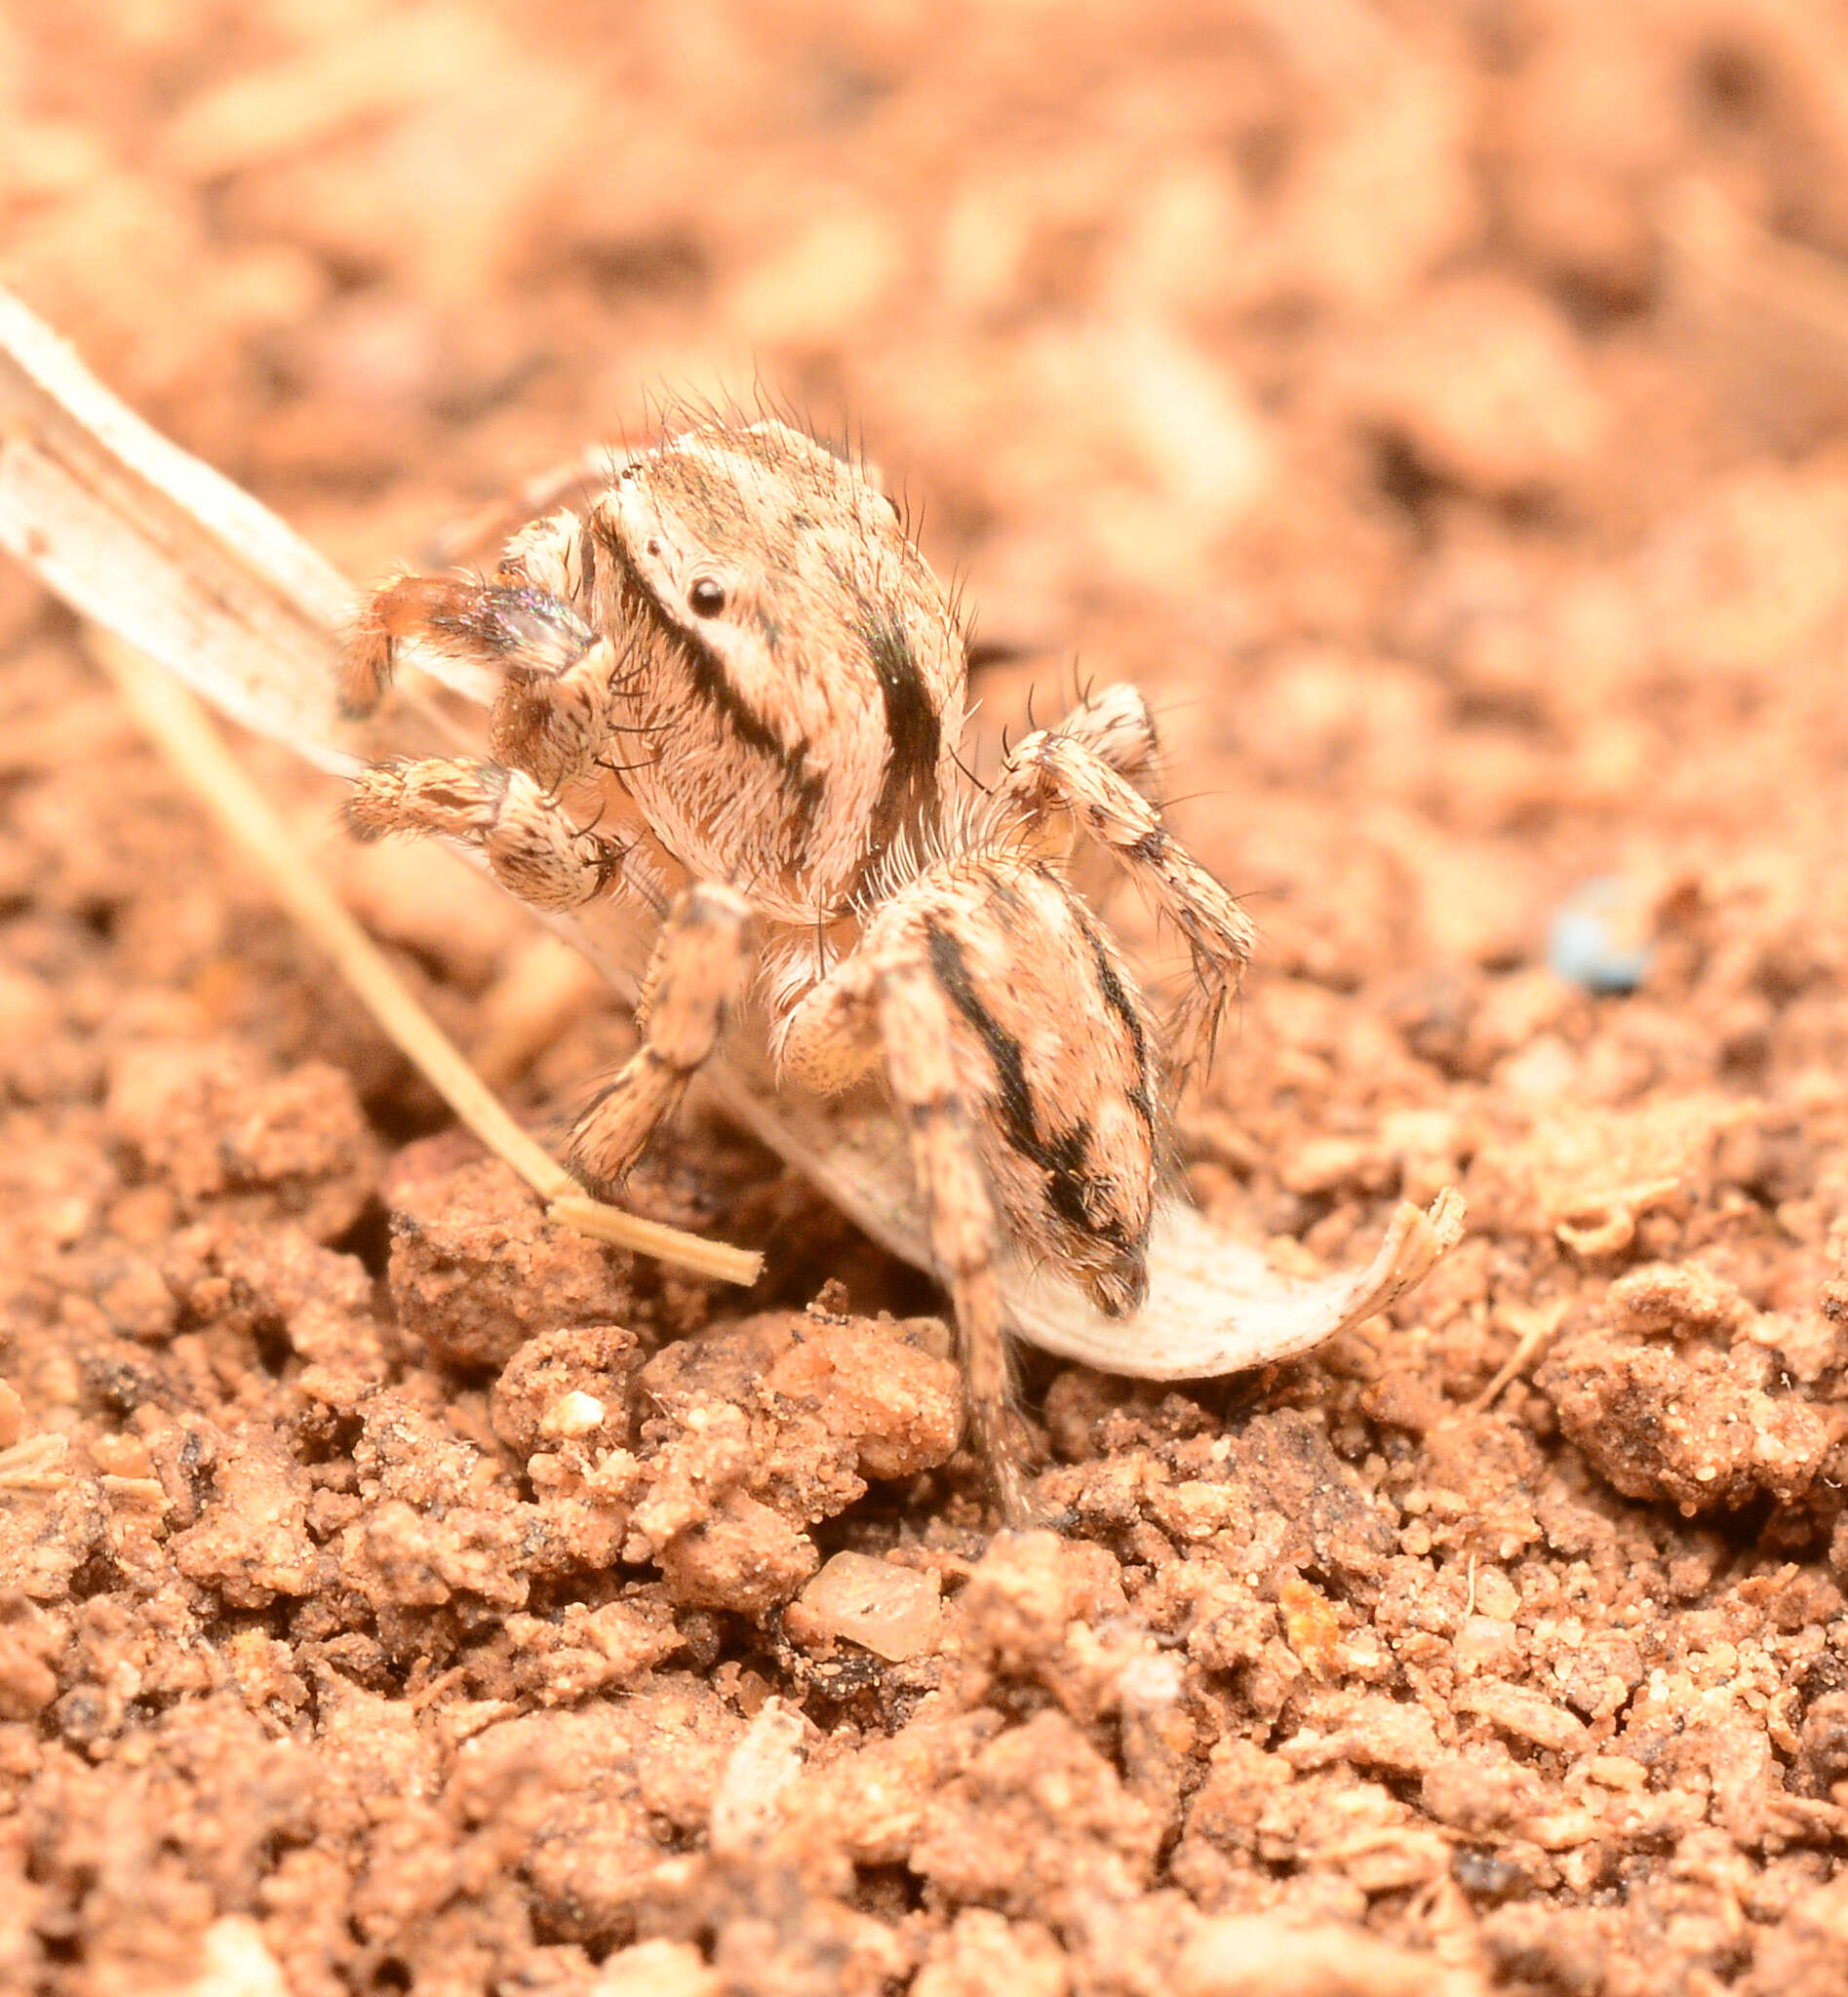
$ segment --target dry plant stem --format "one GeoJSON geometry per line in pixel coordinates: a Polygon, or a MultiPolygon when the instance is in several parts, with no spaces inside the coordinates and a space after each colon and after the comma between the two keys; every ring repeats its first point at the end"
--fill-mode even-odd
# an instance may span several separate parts
{"type": "Polygon", "coordinates": [[[0,1451],[0,1495],[10,1492],[50,1492],[59,1490],[68,1479],[61,1467],[68,1448],[67,1438],[59,1434],[44,1433],[27,1437],[0,1451]]]}
{"type": "Polygon", "coordinates": [[[334,693],[334,633],[351,607],[351,591],[336,571],[255,499],[155,432],[98,383],[67,345],[4,290],[0,290],[0,547],[5,547],[65,602],[184,681],[222,713],[334,773],[350,776],[363,764],[363,744],[338,719],[334,693]]]}
{"type": "Polygon", "coordinates": [[[87,646],[112,679],[135,717],[210,810],[222,831],[256,863],[290,915],[324,949],[392,1040],[435,1086],[461,1121],[518,1171],[546,1201],[552,1219],[601,1239],[715,1277],[749,1286],[761,1273],[761,1256],[704,1239],[596,1201],[517,1123],[399,979],[381,953],[320,879],[305,867],[297,845],[218,736],[197,702],[177,681],[108,633],[92,629],[87,646]]]}
{"type": "Polygon", "coordinates": [[[1536,1314],[1535,1319],[1519,1337],[1514,1351],[1489,1383],[1468,1406],[1471,1413],[1485,1413],[1514,1380],[1529,1370],[1556,1338],[1566,1319],[1569,1308],[1563,1301],[1536,1314]]]}
{"type": "MultiPolygon", "coordinates": [[[[88,372],[67,346],[17,300],[0,291],[0,542],[68,603],[152,656],[225,713],[324,768],[351,775],[370,746],[336,715],[337,630],[353,595],[327,564],[256,502],[157,435],[88,372]]],[[[1155,1224],[1149,1303],[1127,1318],[1105,1319],[1072,1284],[1053,1285],[1014,1267],[1001,1270],[1005,1315],[1015,1331],[1055,1353],[1132,1377],[1171,1379],[1224,1375],[1306,1351],[1409,1291],[1461,1235],[1462,1200],[1448,1191],[1428,1211],[1401,1202],[1370,1266],[1305,1284],[1278,1277],[1257,1248],[1230,1237],[1184,1202],[1170,1201],[1155,1224]]],[[[707,1065],[700,1085],[886,1248],[926,1271],[933,1265],[901,1137],[888,1112],[856,1099],[831,1106],[770,1087],[765,1064],[746,1047],[707,1065]]],[[[628,1001],[637,996],[634,925],[596,902],[550,925],[586,954],[628,1001]]],[[[458,681],[454,689],[479,700],[482,689],[458,681]]]]}

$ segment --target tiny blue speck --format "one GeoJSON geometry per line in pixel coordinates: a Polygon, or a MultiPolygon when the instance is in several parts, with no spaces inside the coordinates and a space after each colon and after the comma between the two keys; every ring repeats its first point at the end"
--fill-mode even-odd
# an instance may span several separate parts
{"type": "Polygon", "coordinates": [[[1617,878],[1601,877],[1582,882],[1560,903],[1550,927],[1548,962],[1556,975],[1597,995],[1624,995],[1635,992],[1647,973],[1652,956],[1645,930],[1646,914],[1632,885],[1617,878]]]}

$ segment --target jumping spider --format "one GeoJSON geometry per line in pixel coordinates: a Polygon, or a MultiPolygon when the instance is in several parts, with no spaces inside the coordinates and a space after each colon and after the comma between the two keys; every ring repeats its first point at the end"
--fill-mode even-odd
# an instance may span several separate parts
{"type": "Polygon", "coordinates": [[[373,595],[353,631],[343,693],[356,714],[375,706],[406,640],[498,670],[489,760],[403,760],[375,764],[357,783],[349,817],[362,836],[432,832],[473,843],[511,891],[549,911],[625,896],[660,916],[635,1055],[575,1121],[571,1161],[594,1186],[621,1182],[754,981],[778,1074],[821,1093],[840,1092],[883,1066],[928,1212],[932,1251],[953,1301],[973,1429],[1010,1524],[1031,1516],[1025,1474],[1007,1436],[1008,1373],[996,1265],[999,1228],[1120,1316],[1141,1303],[1162,1157],[1163,1114],[1179,1068],[1210,1041],[1247,959],[1252,931],[1237,902],[1162,826],[1154,724],[1132,686],[1110,686],[1015,745],[985,795],[959,779],[967,654],[955,610],[887,498],[853,467],[785,423],[708,420],[623,464],[581,512],[558,511],[512,537],[494,580],[408,575],[373,595]],[[1195,976],[1165,1037],[1068,866],[1081,834],[1098,842],[1141,883],[1189,943],[1195,976]]]}

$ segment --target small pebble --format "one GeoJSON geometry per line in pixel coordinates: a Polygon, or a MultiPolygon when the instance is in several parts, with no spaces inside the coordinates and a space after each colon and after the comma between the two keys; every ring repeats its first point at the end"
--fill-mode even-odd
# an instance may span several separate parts
{"type": "Polygon", "coordinates": [[[560,1396],[551,1404],[541,1422],[542,1430],[549,1436],[569,1440],[594,1432],[604,1424],[607,1412],[604,1402],[583,1390],[570,1390],[560,1396]]]}
{"type": "Polygon", "coordinates": [[[789,1613],[789,1626],[804,1641],[846,1638],[889,1662],[900,1662],[931,1652],[938,1642],[941,1617],[938,1577],[850,1551],[835,1554],[806,1586],[789,1613]]]}

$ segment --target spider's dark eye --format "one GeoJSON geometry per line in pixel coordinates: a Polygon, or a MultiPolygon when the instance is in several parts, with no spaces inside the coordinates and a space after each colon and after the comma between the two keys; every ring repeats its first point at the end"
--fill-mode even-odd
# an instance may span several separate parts
{"type": "Polygon", "coordinates": [[[710,577],[701,577],[691,584],[688,594],[689,607],[696,614],[708,617],[716,615],[726,607],[726,592],[720,583],[710,577]]]}

